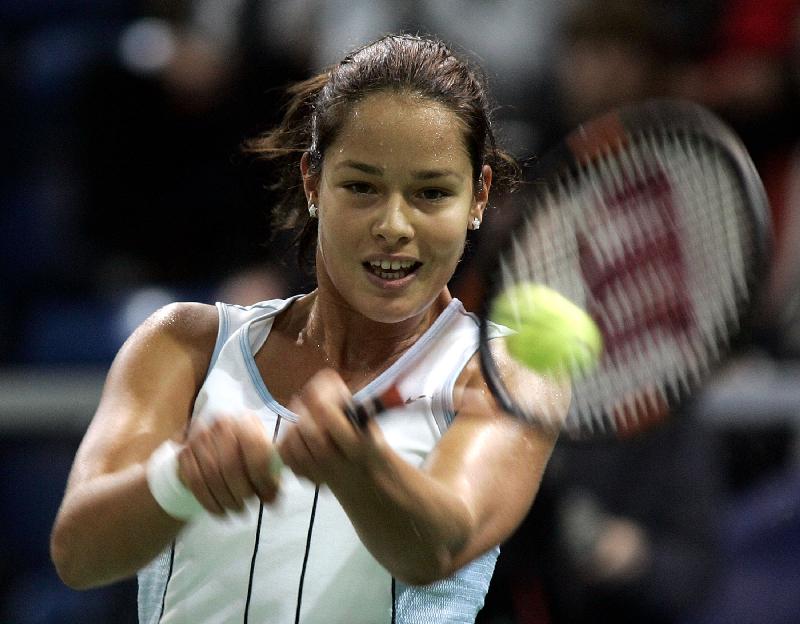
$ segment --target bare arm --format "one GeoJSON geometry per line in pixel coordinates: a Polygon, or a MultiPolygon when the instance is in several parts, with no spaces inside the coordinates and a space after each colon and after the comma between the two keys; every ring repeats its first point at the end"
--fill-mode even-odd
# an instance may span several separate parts
{"type": "Polygon", "coordinates": [[[61,578],[71,587],[82,588],[105,584],[134,573],[165,547],[181,527],[181,523],[167,515],[153,499],[146,482],[145,463],[154,449],[166,439],[183,440],[193,401],[205,375],[217,332],[217,315],[214,307],[197,304],[173,304],[157,312],[132,335],[121,349],[110,369],[98,409],[78,451],[51,537],[51,555],[61,578]]]}
{"type": "MultiPolygon", "coordinates": [[[[341,502],[367,548],[393,575],[407,582],[420,584],[443,578],[509,536],[525,516],[537,492],[540,480],[556,438],[514,421],[497,408],[474,366],[469,366],[457,397],[460,409],[456,419],[420,471],[406,462],[385,443],[377,426],[371,422],[366,434],[354,431],[340,411],[349,393],[337,375],[327,370],[315,377],[292,407],[300,416],[299,424],[278,444],[282,457],[295,472],[318,483],[326,482],[341,502]]],[[[564,401],[564,390],[543,385],[543,392],[550,391],[564,401]]]]}

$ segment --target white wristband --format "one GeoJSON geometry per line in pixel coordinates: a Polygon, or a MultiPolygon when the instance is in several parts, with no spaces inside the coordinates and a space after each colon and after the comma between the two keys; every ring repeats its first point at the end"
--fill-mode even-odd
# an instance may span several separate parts
{"type": "Polygon", "coordinates": [[[169,515],[180,520],[188,520],[204,509],[193,494],[181,481],[178,475],[178,456],[181,446],[168,439],[155,450],[148,461],[146,467],[147,482],[151,493],[158,504],[169,515]]]}

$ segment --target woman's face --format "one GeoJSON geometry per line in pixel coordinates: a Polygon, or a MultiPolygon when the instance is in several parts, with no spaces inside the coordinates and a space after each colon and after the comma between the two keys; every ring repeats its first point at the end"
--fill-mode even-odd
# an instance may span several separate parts
{"type": "Polygon", "coordinates": [[[484,167],[482,189],[476,192],[461,123],[452,111],[430,100],[408,95],[377,93],[352,106],[337,138],[326,151],[319,175],[309,175],[306,158],[303,164],[304,184],[309,201],[318,204],[319,216],[317,263],[319,289],[332,285],[332,294],[366,317],[379,322],[401,322],[425,311],[445,288],[463,252],[467,228],[474,217],[481,219],[491,181],[491,168],[484,167]]]}

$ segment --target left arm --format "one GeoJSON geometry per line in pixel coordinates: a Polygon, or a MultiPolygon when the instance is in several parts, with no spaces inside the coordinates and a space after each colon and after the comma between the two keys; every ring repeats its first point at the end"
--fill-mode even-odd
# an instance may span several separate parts
{"type": "MultiPolygon", "coordinates": [[[[397,578],[413,584],[424,584],[447,576],[493,546],[508,538],[525,516],[534,499],[556,437],[510,418],[496,406],[473,360],[461,376],[455,397],[459,414],[420,469],[409,464],[390,448],[373,421],[364,432],[355,431],[341,410],[350,395],[342,380],[333,371],[324,371],[312,379],[291,407],[301,418],[279,443],[279,450],[287,465],[298,475],[329,486],[346,511],[360,537],[373,556],[397,578]]],[[[563,402],[566,392],[543,381],[543,400],[563,402]]]]}

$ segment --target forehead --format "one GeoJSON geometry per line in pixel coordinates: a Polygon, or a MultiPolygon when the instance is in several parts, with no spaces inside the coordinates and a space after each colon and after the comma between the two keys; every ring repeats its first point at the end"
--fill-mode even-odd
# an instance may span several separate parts
{"type": "Polygon", "coordinates": [[[406,161],[453,167],[470,167],[469,157],[466,145],[464,124],[450,108],[436,101],[416,95],[390,92],[378,92],[355,103],[344,113],[339,133],[327,153],[325,158],[367,158],[379,165],[378,161],[385,161],[386,166],[395,161],[406,161]]]}

